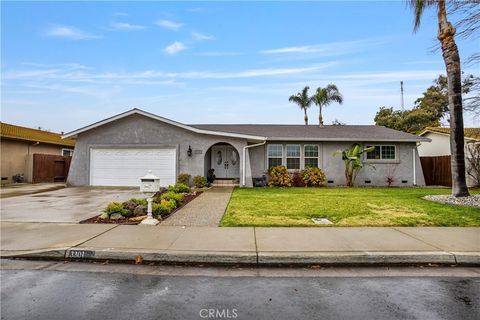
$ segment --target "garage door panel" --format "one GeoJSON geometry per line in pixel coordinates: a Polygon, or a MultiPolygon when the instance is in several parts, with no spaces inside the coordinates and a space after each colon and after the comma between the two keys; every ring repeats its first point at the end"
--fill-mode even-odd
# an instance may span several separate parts
{"type": "Polygon", "coordinates": [[[156,175],[160,177],[161,185],[164,186],[174,184],[176,179],[176,149],[172,148],[167,149],[163,148],[141,149],[143,148],[114,148],[110,149],[100,148],[93,148],[91,151],[91,161],[90,165],[91,175],[91,185],[104,186],[139,186],[140,181],[140,177],[146,174],[150,169],[156,175]]]}

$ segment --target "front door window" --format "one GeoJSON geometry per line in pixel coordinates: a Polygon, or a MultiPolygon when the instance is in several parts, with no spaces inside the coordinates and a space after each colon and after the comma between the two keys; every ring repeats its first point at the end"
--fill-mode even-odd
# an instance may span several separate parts
{"type": "Polygon", "coordinates": [[[215,170],[215,174],[217,178],[239,178],[239,155],[235,148],[229,145],[217,145],[212,147],[212,155],[211,164],[213,169],[215,170]]]}

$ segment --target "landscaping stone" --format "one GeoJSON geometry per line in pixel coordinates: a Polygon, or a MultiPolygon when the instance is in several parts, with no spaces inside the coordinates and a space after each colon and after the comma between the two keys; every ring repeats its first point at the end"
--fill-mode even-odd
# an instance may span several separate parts
{"type": "Polygon", "coordinates": [[[147,207],[142,205],[138,205],[133,211],[134,216],[142,216],[146,213],[147,209],[147,207]]]}
{"type": "Polygon", "coordinates": [[[122,215],[118,213],[114,213],[110,215],[110,219],[113,220],[121,220],[126,218],[122,215]]]}
{"type": "Polygon", "coordinates": [[[436,202],[454,205],[466,206],[471,207],[480,208],[480,195],[474,195],[466,197],[456,197],[449,195],[430,195],[423,197],[423,199],[431,201],[436,202]]]}

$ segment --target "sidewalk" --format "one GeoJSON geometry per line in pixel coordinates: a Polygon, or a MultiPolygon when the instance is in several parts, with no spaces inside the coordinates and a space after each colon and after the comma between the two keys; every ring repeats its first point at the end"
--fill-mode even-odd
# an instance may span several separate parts
{"type": "Polygon", "coordinates": [[[407,227],[389,228],[235,228],[162,226],[83,225],[75,224],[35,223],[15,223],[3,222],[1,228],[1,253],[3,258],[14,257],[85,259],[132,261],[139,255],[146,261],[173,263],[193,263],[271,265],[302,265],[315,264],[326,265],[423,264],[480,265],[480,228],[445,228],[437,227],[413,228],[407,227]]]}

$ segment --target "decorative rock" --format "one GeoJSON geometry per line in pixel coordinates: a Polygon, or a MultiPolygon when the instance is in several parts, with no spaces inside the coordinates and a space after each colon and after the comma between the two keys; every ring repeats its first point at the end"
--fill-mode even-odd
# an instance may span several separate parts
{"type": "Polygon", "coordinates": [[[138,205],[133,211],[133,215],[136,216],[141,216],[145,215],[147,211],[147,207],[142,205],[138,205]]]}
{"type": "Polygon", "coordinates": [[[136,222],[142,221],[143,220],[147,218],[147,215],[143,215],[141,216],[133,217],[129,219],[129,221],[136,222]]]}
{"type": "Polygon", "coordinates": [[[114,213],[110,215],[110,219],[113,220],[119,220],[124,219],[126,218],[122,215],[118,213],[114,213]]]}
{"type": "Polygon", "coordinates": [[[446,204],[465,206],[472,207],[480,208],[480,195],[474,195],[466,197],[456,197],[449,195],[430,195],[423,197],[423,199],[435,202],[438,202],[446,204]]]}

